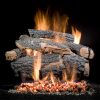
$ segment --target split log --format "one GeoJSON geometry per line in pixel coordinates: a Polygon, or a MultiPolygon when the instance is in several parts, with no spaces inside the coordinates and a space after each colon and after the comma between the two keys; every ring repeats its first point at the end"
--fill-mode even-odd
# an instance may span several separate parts
{"type": "Polygon", "coordinates": [[[13,61],[13,60],[17,59],[22,56],[24,56],[24,54],[21,50],[17,48],[18,49],[14,49],[10,51],[8,51],[5,53],[6,59],[7,60],[13,61]]]}
{"type": "Polygon", "coordinates": [[[65,44],[68,46],[69,46],[70,49],[76,51],[78,55],[79,55],[86,58],[92,59],[94,57],[94,53],[92,49],[88,47],[82,45],[69,42],[65,44]]]}
{"type": "Polygon", "coordinates": [[[72,42],[74,41],[74,36],[71,34],[67,33],[63,33],[49,30],[49,31],[40,30],[28,29],[30,36],[34,38],[51,38],[51,39],[55,37],[55,35],[59,35],[61,38],[63,37],[67,40],[65,41],[72,42]]]}
{"type": "Polygon", "coordinates": [[[49,48],[50,50],[50,48],[54,51],[56,52],[56,49],[58,54],[58,52],[61,53],[63,51],[66,53],[70,54],[71,52],[71,51],[67,45],[57,43],[47,39],[33,38],[29,37],[22,40],[22,39],[16,41],[16,46],[21,49],[25,49],[28,48],[39,51],[43,51],[47,49],[45,48],[49,48]]]}

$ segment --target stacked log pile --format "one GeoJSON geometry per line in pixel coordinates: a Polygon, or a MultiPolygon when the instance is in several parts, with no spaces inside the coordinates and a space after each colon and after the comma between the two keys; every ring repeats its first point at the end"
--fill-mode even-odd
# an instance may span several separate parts
{"type": "Polygon", "coordinates": [[[58,74],[64,70],[62,69],[67,69],[67,67],[70,63],[70,67],[74,67],[73,66],[75,63],[77,66],[77,72],[79,73],[84,72],[84,75],[87,76],[89,75],[89,59],[91,59],[94,57],[94,53],[92,49],[88,47],[78,44],[72,43],[74,42],[74,38],[72,34],[66,33],[56,32],[52,31],[48,31],[38,30],[30,29],[28,30],[30,35],[21,35],[19,38],[19,40],[16,40],[15,43],[17,47],[17,48],[10,51],[8,51],[5,53],[6,57],[6,59],[12,61],[11,64],[12,69],[15,71],[16,75],[20,75],[18,73],[20,72],[22,76],[27,77],[32,77],[33,64],[32,64],[34,60],[34,55],[33,57],[34,50],[38,51],[42,53],[41,65],[41,69],[40,72],[42,73],[42,77],[43,76],[48,73],[48,72],[53,71],[54,74],[58,74]],[[55,36],[57,35],[62,39],[63,37],[64,41],[60,43],[55,41],[55,36]],[[29,49],[31,50],[31,54],[29,56],[27,53],[27,49],[29,49]]]}

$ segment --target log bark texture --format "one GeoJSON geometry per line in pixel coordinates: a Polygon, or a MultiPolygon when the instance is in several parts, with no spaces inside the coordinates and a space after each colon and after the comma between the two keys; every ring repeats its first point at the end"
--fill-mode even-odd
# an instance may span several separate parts
{"type": "Polygon", "coordinates": [[[50,40],[46,39],[34,38],[29,37],[22,40],[22,39],[16,41],[16,46],[21,49],[24,49],[29,48],[35,50],[40,51],[45,48],[48,48],[55,49],[56,52],[56,48],[58,50],[63,50],[69,52],[67,53],[71,53],[71,51],[67,45],[54,42],[50,40]]]}
{"type": "Polygon", "coordinates": [[[37,30],[32,29],[28,29],[30,36],[34,38],[54,38],[55,35],[60,35],[58,36],[63,37],[67,40],[65,41],[72,42],[74,41],[74,38],[72,34],[67,33],[63,33],[49,30],[50,31],[37,30]]]}
{"type": "MultiPolygon", "coordinates": [[[[32,64],[34,60],[34,58],[29,56],[24,56],[26,57],[21,57],[21,58],[14,60],[16,61],[11,62],[11,66],[14,71],[17,77],[18,73],[19,72],[26,73],[30,75],[32,72],[32,67],[33,69],[32,64]]],[[[42,66],[45,66],[49,64],[49,63],[56,62],[60,60],[59,55],[60,54],[44,54],[46,55],[42,55],[42,66]]]]}

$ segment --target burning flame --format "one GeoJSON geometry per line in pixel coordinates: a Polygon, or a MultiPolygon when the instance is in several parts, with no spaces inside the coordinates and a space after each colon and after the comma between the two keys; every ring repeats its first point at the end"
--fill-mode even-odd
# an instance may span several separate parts
{"type": "Polygon", "coordinates": [[[80,42],[81,36],[81,32],[75,28],[73,26],[72,28],[72,33],[74,37],[74,43],[79,44],[80,42]]]}
{"type": "Polygon", "coordinates": [[[34,50],[34,56],[33,67],[34,71],[33,69],[33,75],[32,76],[34,80],[34,81],[38,81],[39,79],[39,75],[41,67],[41,52],[34,50]]]}
{"type": "Polygon", "coordinates": [[[68,20],[69,18],[68,17],[64,15],[65,16],[60,16],[59,13],[55,13],[53,16],[53,30],[56,31],[63,32],[64,34],[66,30],[68,25],[68,20]]]}
{"type": "Polygon", "coordinates": [[[70,82],[74,82],[76,80],[77,74],[76,76],[77,72],[77,65],[75,64],[74,66],[73,64],[73,68],[71,72],[71,78],[70,82]]]}
{"type": "Polygon", "coordinates": [[[53,84],[55,84],[55,77],[52,71],[50,73],[50,79],[53,84]]]}
{"type": "Polygon", "coordinates": [[[49,28],[49,22],[48,13],[44,13],[40,11],[39,10],[36,14],[35,19],[35,24],[36,24],[35,28],[39,30],[49,30],[50,26],[49,28]]]}
{"type": "Polygon", "coordinates": [[[35,20],[35,25],[36,23],[35,29],[40,30],[51,30],[52,28],[52,30],[61,32],[65,33],[66,30],[68,25],[68,20],[69,18],[68,17],[64,15],[65,16],[60,16],[59,13],[55,13],[52,17],[52,19],[49,18],[48,10],[46,13],[41,12],[43,11],[39,11],[36,13],[35,20]]]}
{"type": "MultiPolygon", "coordinates": [[[[60,16],[59,13],[55,13],[52,17],[52,19],[48,17],[49,13],[48,15],[48,11],[45,13],[41,12],[43,11],[39,11],[36,13],[35,20],[35,25],[36,23],[35,29],[40,30],[51,30],[65,33],[65,32],[67,29],[68,24],[68,20],[69,18],[68,17],[64,15],[65,16],[60,16]]],[[[54,41],[57,42],[61,43],[65,41],[65,38],[60,36],[58,35],[60,34],[56,34],[54,38],[54,41]]]]}
{"type": "Polygon", "coordinates": [[[67,74],[65,69],[64,68],[63,73],[62,80],[65,81],[67,81],[67,74]]]}

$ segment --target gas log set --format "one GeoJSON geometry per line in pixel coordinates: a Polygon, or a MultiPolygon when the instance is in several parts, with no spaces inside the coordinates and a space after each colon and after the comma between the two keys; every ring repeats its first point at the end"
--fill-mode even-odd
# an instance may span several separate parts
{"type": "MultiPolygon", "coordinates": [[[[28,29],[29,35],[21,35],[18,40],[15,41],[17,48],[12,50],[5,53],[6,59],[12,61],[11,66],[14,71],[16,75],[16,76],[21,75],[22,83],[16,87],[15,91],[18,93],[23,93],[30,92],[34,94],[41,93],[51,93],[59,94],[64,93],[79,94],[83,94],[87,93],[88,90],[89,92],[89,87],[86,81],[82,80],[83,81],[79,81],[79,76],[82,74],[88,77],[90,68],[89,63],[89,59],[91,59],[94,57],[94,53],[92,49],[83,45],[79,44],[81,36],[81,33],[76,29],[72,27],[72,34],[70,34],[60,30],[56,27],[53,31],[48,29],[46,18],[44,19],[40,13],[39,16],[40,16],[42,21],[38,20],[38,24],[36,29],[28,29]],[[31,82],[27,79],[32,79],[31,82]]],[[[56,18],[55,22],[59,25],[56,18]]],[[[61,26],[57,26],[60,27],[62,27],[61,26]]],[[[36,18],[37,20],[37,15],[36,18]]]]}

